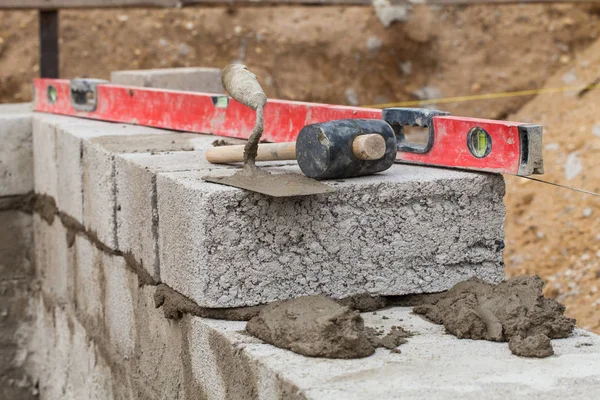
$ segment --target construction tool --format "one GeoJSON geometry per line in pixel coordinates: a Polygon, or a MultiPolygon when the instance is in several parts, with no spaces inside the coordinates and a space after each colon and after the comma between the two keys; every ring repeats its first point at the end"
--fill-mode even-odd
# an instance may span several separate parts
{"type": "MultiPolygon", "coordinates": [[[[305,126],[338,120],[357,119],[368,119],[384,121],[392,127],[396,135],[398,147],[396,162],[475,170],[524,176],[543,173],[542,150],[542,129],[539,125],[451,116],[443,112],[424,109],[390,108],[384,110],[268,99],[264,108],[264,130],[260,138],[264,141],[280,143],[294,141],[305,126]],[[420,146],[408,141],[404,132],[405,126],[418,126],[427,130],[428,141],[426,145],[420,146]]],[[[48,79],[35,79],[34,84],[35,94],[34,111],[45,112],[108,121],[134,124],[187,132],[208,133],[222,136],[248,139],[254,130],[256,119],[256,110],[222,94],[197,93],[121,86],[90,79],[72,81],[48,79]]]]}
{"type": "Polygon", "coordinates": [[[331,187],[302,175],[290,173],[278,174],[272,174],[264,170],[258,169],[255,164],[259,141],[264,129],[263,109],[267,102],[267,98],[255,75],[242,64],[233,64],[224,68],[222,75],[222,83],[225,90],[236,100],[256,111],[255,125],[243,150],[242,158],[244,162],[244,167],[232,175],[226,176],[206,176],[201,179],[210,182],[232,186],[276,197],[282,197],[321,194],[335,191],[331,187]]]}
{"type": "MultiPolygon", "coordinates": [[[[367,175],[386,170],[394,164],[397,148],[395,134],[389,124],[381,120],[355,119],[348,119],[307,125],[299,133],[297,142],[270,144],[262,144],[258,146],[258,152],[257,161],[297,160],[300,168],[307,177],[318,179],[340,179],[367,175]]],[[[206,156],[207,160],[212,163],[229,163],[243,161],[244,145],[214,147],[208,150],[206,156]]]]}

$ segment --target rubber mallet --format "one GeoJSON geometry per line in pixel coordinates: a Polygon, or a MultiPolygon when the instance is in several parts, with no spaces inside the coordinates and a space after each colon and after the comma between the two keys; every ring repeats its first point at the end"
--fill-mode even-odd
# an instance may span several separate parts
{"type": "MultiPolygon", "coordinates": [[[[327,179],[346,178],[367,175],[383,171],[391,167],[394,162],[397,151],[396,137],[393,130],[389,124],[383,120],[369,119],[345,119],[307,125],[300,131],[296,142],[267,144],[259,144],[256,161],[297,160],[300,168],[306,176],[316,179],[327,179]]],[[[244,145],[239,145],[212,147],[207,152],[206,157],[209,162],[217,164],[239,162],[243,161],[244,145]]]]}

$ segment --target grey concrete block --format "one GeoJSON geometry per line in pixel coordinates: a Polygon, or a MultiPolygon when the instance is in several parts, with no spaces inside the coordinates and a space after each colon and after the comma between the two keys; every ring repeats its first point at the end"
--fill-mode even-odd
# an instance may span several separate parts
{"type": "Polygon", "coordinates": [[[28,400],[36,398],[35,393],[35,384],[27,372],[31,357],[27,350],[27,346],[32,330],[34,319],[29,306],[32,293],[30,280],[20,279],[5,280],[0,278],[0,399],[28,400]]]}
{"type": "Polygon", "coordinates": [[[101,147],[85,141],[83,146],[82,159],[83,214],[83,222],[87,230],[94,231],[99,240],[111,248],[117,249],[116,224],[116,185],[114,177],[114,155],[101,147]]]}
{"type": "Polygon", "coordinates": [[[56,199],[58,198],[58,173],[56,143],[56,129],[59,124],[68,124],[76,119],[48,114],[35,114],[33,118],[33,160],[34,186],[36,193],[48,195],[56,199]]]}
{"type": "Polygon", "coordinates": [[[55,301],[61,305],[68,304],[73,300],[73,277],[74,249],[68,245],[67,232],[58,218],[55,218],[52,224],[49,224],[38,215],[34,213],[33,220],[33,229],[35,260],[37,275],[41,282],[41,287],[44,292],[52,296],[55,301]]]}
{"type": "Polygon", "coordinates": [[[40,194],[45,194],[57,198],[57,175],[55,141],[55,124],[52,120],[43,118],[36,116],[33,120],[33,155],[34,183],[35,191],[40,194]]]}
{"type": "Polygon", "coordinates": [[[120,124],[105,123],[47,114],[36,114],[33,123],[33,144],[35,156],[34,167],[36,192],[52,196],[56,201],[58,208],[73,217],[80,222],[83,222],[83,214],[82,185],[83,177],[81,157],[83,152],[82,141],[93,137],[109,135],[113,136],[130,134],[131,126],[120,124]]]}
{"type": "Polygon", "coordinates": [[[92,244],[83,235],[76,235],[74,245],[75,250],[74,275],[74,307],[85,322],[86,326],[96,328],[104,325],[104,305],[105,285],[106,279],[104,273],[104,265],[107,261],[108,256],[104,254],[92,244]]]}
{"type": "Polygon", "coordinates": [[[134,355],[131,359],[131,369],[137,371],[137,392],[146,394],[137,398],[156,399],[190,399],[195,397],[185,395],[187,378],[186,373],[190,367],[189,351],[183,348],[182,325],[178,322],[165,319],[162,309],[155,308],[153,298],[155,287],[151,286],[144,286],[135,291],[136,295],[134,301],[134,312],[136,337],[134,355]]]}
{"type": "Polygon", "coordinates": [[[0,229],[0,281],[12,279],[22,279],[31,278],[34,274],[33,245],[32,222],[32,216],[19,211],[9,210],[0,212],[0,221],[2,221],[0,229]]]}
{"type": "Polygon", "coordinates": [[[157,181],[161,277],[163,282],[206,307],[230,307],[256,304],[303,295],[319,293],[339,298],[365,292],[375,295],[397,295],[445,290],[460,281],[473,276],[495,282],[503,278],[503,262],[504,184],[501,176],[401,165],[396,165],[384,173],[340,182],[327,182],[338,190],[331,195],[276,199],[202,181],[202,173],[187,172],[159,174],[157,181]]]}
{"type": "Polygon", "coordinates": [[[81,152],[82,162],[83,222],[86,228],[97,233],[99,239],[111,248],[117,249],[116,218],[116,188],[114,158],[115,154],[103,146],[104,143],[110,143],[119,142],[119,138],[130,138],[122,141],[136,143],[138,136],[145,137],[152,134],[161,135],[161,131],[140,127],[134,127],[116,124],[111,124],[89,121],[84,124],[75,126],[68,130],[61,131],[61,134],[71,135],[76,137],[80,137],[90,130],[82,142],[81,152]]]}
{"type": "Polygon", "coordinates": [[[80,234],[76,236],[74,244],[74,298],[72,303],[56,307],[53,296],[43,295],[43,301],[47,303],[40,315],[61,320],[51,326],[38,324],[36,331],[38,335],[46,335],[42,341],[35,337],[32,343],[35,351],[46,355],[37,361],[37,373],[44,380],[41,390],[45,398],[56,398],[57,393],[64,392],[67,398],[134,398],[154,400],[169,398],[183,398],[184,365],[182,357],[182,336],[179,324],[164,318],[163,311],[155,307],[153,298],[155,286],[139,286],[138,278],[126,265],[122,257],[108,255],[92,245],[85,236],[80,234]],[[109,369],[82,368],[81,372],[72,370],[70,365],[75,357],[83,358],[82,362],[98,360],[101,365],[110,365],[109,369]],[[110,397],[101,397],[96,392],[106,395],[104,383],[98,387],[86,387],[93,383],[84,374],[101,374],[93,379],[103,382],[112,382],[110,397]],[[81,349],[80,342],[85,339],[89,349],[81,349]],[[65,374],[49,371],[50,368],[61,369],[65,374]],[[58,347],[59,350],[47,349],[47,346],[58,347]],[[84,335],[79,335],[78,329],[84,329],[84,335]],[[72,393],[82,397],[69,397],[72,393]],[[66,319],[67,327],[63,323],[62,318],[66,319]],[[48,316],[49,312],[56,315],[48,316]]]}
{"type": "Polygon", "coordinates": [[[190,351],[198,361],[193,375],[200,377],[206,372],[211,382],[213,398],[226,398],[222,393],[235,396],[244,385],[255,394],[253,398],[270,399],[288,398],[309,399],[397,399],[401,393],[401,399],[482,399],[534,398],[545,399],[584,398],[591,400],[600,389],[600,370],[596,367],[600,362],[600,336],[578,329],[570,338],[552,341],[556,355],[545,360],[524,359],[511,354],[506,343],[466,340],[445,334],[443,326],[436,325],[412,313],[410,308],[397,307],[362,314],[366,326],[389,332],[394,325],[399,325],[416,334],[400,347],[400,355],[385,349],[378,349],[374,355],[363,359],[339,360],[305,357],[261,342],[243,333],[245,323],[210,320],[198,318],[191,319],[188,337],[190,351]]]}
{"type": "Polygon", "coordinates": [[[83,166],[82,159],[84,151],[84,141],[88,146],[90,142],[103,140],[110,142],[116,137],[139,135],[163,134],[162,131],[122,124],[107,123],[95,121],[89,121],[73,118],[69,118],[56,126],[55,142],[56,146],[57,186],[57,205],[60,210],[75,218],[78,222],[83,223],[83,166]]]}
{"type": "MultiPolygon", "coordinates": [[[[36,191],[54,197],[60,210],[73,217],[89,229],[96,232],[102,241],[113,248],[117,248],[116,219],[116,188],[114,164],[114,155],[118,153],[157,152],[186,152],[207,147],[208,136],[180,133],[167,133],[163,130],[130,125],[109,123],[43,114],[36,114],[34,121],[33,145],[36,156],[34,166],[36,191]]],[[[196,154],[197,158],[172,156],[172,168],[179,168],[174,164],[187,158],[187,163],[182,164],[183,168],[203,156],[196,154]]]]}
{"type": "Polygon", "coordinates": [[[127,269],[125,261],[122,257],[106,256],[103,263],[105,284],[105,291],[103,295],[105,300],[104,316],[109,340],[122,356],[129,357],[133,355],[136,334],[135,330],[134,307],[133,301],[135,294],[132,290],[137,287],[138,281],[137,276],[127,269]]]}
{"type": "MultiPolygon", "coordinates": [[[[141,127],[131,127],[118,135],[110,134],[99,136],[83,141],[82,153],[83,183],[83,221],[86,228],[97,232],[99,239],[112,248],[119,248],[116,228],[117,208],[117,190],[115,159],[116,154],[121,153],[152,152],[161,152],[182,150],[193,150],[196,145],[195,140],[198,135],[167,133],[164,131],[141,127]]],[[[99,123],[90,121],[86,125],[84,129],[88,129],[99,123]]],[[[73,131],[82,131],[84,126],[73,127],[73,131]]]]}
{"type": "Polygon", "coordinates": [[[115,398],[113,391],[113,377],[110,366],[102,356],[97,344],[89,338],[83,326],[64,309],[44,300],[43,295],[36,299],[32,299],[35,305],[37,318],[35,335],[30,344],[30,351],[37,361],[31,367],[30,371],[37,379],[39,383],[39,395],[41,399],[55,400],[72,399],[111,399],[115,398]]]}
{"type": "Polygon", "coordinates": [[[32,111],[32,103],[15,103],[13,104],[0,104],[0,115],[9,115],[13,116],[18,115],[22,116],[23,115],[31,115],[32,111]]]}
{"type": "Polygon", "coordinates": [[[122,154],[116,157],[115,166],[117,197],[117,232],[119,249],[125,252],[131,252],[141,263],[146,270],[156,281],[160,280],[158,249],[158,216],[156,190],[156,176],[157,172],[207,169],[212,166],[205,159],[205,149],[215,140],[214,136],[202,135],[197,135],[187,138],[181,135],[173,135],[168,142],[169,146],[172,142],[178,143],[182,138],[191,146],[203,148],[197,151],[180,151],[161,153],[144,153],[122,154]]]}
{"type": "MultiPolygon", "coordinates": [[[[119,355],[127,359],[133,355],[135,346],[136,338],[138,334],[135,321],[135,302],[137,297],[138,287],[138,277],[127,268],[123,257],[105,256],[103,264],[105,283],[105,291],[103,295],[105,302],[104,312],[105,316],[105,321],[108,334],[108,339],[119,355]]],[[[146,327],[140,327],[142,330],[146,327]]]]}
{"type": "MultiPolygon", "coordinates": [[[[32,136],[32,117],[30,113],[17,113],[13,114],[0,111],[0,150],[0,196],[6,196],[23,194],[33,190],[33,159],[32,136]]],[[[0,106],[0,110],[5,109],[7,106],[0,106]]]]}
{"type": "Polygon", "coordinates": [[[176,90],[212,93],[224,93],[221,83],[221,71],[217,68],[206,68],[194,67],[192,68],[156,69],[144,70],[122,71],[116,71],[111,74],[111,82],[115,84],[176,90]]]}

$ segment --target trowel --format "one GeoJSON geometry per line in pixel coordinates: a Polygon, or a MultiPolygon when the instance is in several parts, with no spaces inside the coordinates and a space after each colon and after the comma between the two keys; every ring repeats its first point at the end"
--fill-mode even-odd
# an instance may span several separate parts
{"type": "Polygon", "coordinates": [[[231,64],[224,68],[222,75],[222,84],[226,92],[234,99],[256,111],[256,120],[254,128],[244,148],[243,159],[244,164],[242,169],[237,171],[233,175],[205,176],[201,179],[209,182],[231,186],[275,197],[283,197],[313,195],[334,192],[333,188],[303,175],[292,173],[273,174],[257,167],[255,162],[258,151],[258,144],[263,132],[264,124],[263,110],[267,102],[267,97],[259,83],[257,77],[242,64],[231,64]]]}

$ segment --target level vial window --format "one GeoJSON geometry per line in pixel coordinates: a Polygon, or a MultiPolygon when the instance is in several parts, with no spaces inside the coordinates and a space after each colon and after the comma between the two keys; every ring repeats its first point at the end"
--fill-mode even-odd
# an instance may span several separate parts
{"type": "Polygon", "coordinates": [[[469,131],[467,139],[467,145],[472,155],[477,158],[483,158],[487,156],[491,152],[492,146],[492,140],[490,136],[486,130],[480,127],[474,127],[469,131]]]}
{"type": "Polygon", "coordinates": [[[56,88],[54,86],[50,85],[47,89],[47,98],[50,104],[54,104],[56,102],[58,95],[56,88]]]}

